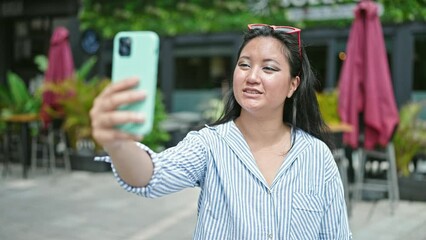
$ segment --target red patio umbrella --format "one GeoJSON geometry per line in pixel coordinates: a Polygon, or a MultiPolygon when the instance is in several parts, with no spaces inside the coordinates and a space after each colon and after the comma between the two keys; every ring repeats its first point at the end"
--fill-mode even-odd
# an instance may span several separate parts
{"type": "Polygon", "coordinates": [[[361,0],[355,9],[355,18],[351,28],[347,45],[347,57],[343,64],[339,82],[339,104],[338,109],[342,121],[350,124],[354,127],[352,132],[344,134],[344,142],[354,148],[358,147],[360,128],[360,123],[363,127],[364,131],[364,148],[371,149],[377,145],[386,146],[389,142],[395,129],[399,122],[399,117],[394,95],[386,52],[382,28],[378,14],[378,6],[370,0],[361,0]]]}
{"type": "MultiPolygon", "coordinates": [[[[64,27],[56,27],[51,37],[50,41],[50,45],[48,57],[48,66],[45,75],[45,82],[50,83],[59,83],[66,79],[70,77],[74,74],[74,65],[72,53],[69,42],[69,31],[64,27]]],[[[60,107],[58,101],[60,97],[56,94],[50,91],[43,92],[43,101],[41,111],[41,116],[44,127],[50,123],[51,119],[47,111],[48,108],[51,108],[57,111],[60,111],[60,107]]]]}

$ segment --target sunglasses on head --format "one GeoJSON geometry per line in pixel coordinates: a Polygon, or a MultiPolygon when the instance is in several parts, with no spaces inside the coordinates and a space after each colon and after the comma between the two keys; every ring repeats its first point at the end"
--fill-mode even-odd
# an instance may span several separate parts
{"type": "Polygon", "coordinates": [[[266,28],[270,28],[277,32],[288,34],[292,34],[297,33],[298,35],[298,45],[300,57],[302,57],[301,44],[301,39],[300,37],[301,29],[289,26],[279,26],[264,24],[248,24],[248,29],[250,30],[266,28]]]}

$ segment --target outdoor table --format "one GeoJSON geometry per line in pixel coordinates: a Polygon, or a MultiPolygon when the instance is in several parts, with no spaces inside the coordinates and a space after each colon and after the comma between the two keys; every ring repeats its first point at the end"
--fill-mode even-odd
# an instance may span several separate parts
{"type": "MultiPolygon", "coordinates": [[[[335,135],[336,141],[339,141],[339,143],[344,143],[343,142],[343,133],[350,132],[354,129],[353,128],[352,125],[345,123],[334,123],[332,124],[328,124],[328,128],[329,127],[332,134],[335,135]]],[[[335,142],[336,146],[338,143],[336,142],[335,142]]],[[[340,147],[339,145],[338,147],[340,147]]]]}
{"type": "Polygon", "coordinates": [[[9,127],[12,125],[18,125],[20,129],[19,139],[20,139],[18,148],[21,164],[22,164],[23,178],[27,178],[28,166],[31,161],[30,156],[31,146],[30,127],[30,123],[34,122],[39,120],[39,114],[15,114],[17,115],[12,115],[3,119],[9,127]]]}

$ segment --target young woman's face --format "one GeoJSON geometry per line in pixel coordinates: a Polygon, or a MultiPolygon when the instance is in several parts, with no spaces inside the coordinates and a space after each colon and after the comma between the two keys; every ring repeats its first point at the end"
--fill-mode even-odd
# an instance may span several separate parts
{"type": "Polygon", "coordinates": [[[284,46],[280,41],[272,37],[258,37],[251,40],[247,44],[242,50],[234,71],[233,82],[233,90],[236,99],[244,111],[253,112],[260,112],[281,111],[277,113],[282,114],[284,102],[287,97],[291,97],[294,92],[297,88],[300,82],[299,77],[291,78],[289,64],[284,54],[284,46]]]}

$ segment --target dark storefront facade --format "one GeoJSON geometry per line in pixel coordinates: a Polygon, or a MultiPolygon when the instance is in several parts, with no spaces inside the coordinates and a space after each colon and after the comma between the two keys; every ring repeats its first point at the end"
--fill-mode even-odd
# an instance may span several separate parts
{"type": "MultiPolygon", "coordinates": [[[[175,101],[194,90],[203,91],[209,89],[216,88],[216,93],[220,92],[221,80],[229,80],[232,76],[236,55],[241,39],[241,33],[229,33],[225,34],[199,35],[189,35],[172,38],[166,38],[162,40],[162,54],[160,70],[161,87],[167,98],[169,110],[174,111],[182,110],[179,103],[175,101]]],[[[385,38],[395,95],[399,106],[411,100],[418,100],[426,97],[426,23],[413,22],[397,25],[387,25],[383,26],[385,38]]],[[[327,90],[337,87],[339,76],[349,32],[349,28],[312,28],[303,30],[302,35],[306,49],[312,64],[322,85],[319,90],[327,90]]]]}
{"type": "MultiPolygon", "coordinates": [[[[79,1],[75,0],[54,1],[42,0],[0,0],[0,46],[2,50],[0,52],[0,82],[4,84],[6,77],[6,71],[12,71],[18,73],[28,84],[37,77],[39,73],[34,62],[34,57],[40,54],[47,55],[48,51],[51,34],[56,26],[65,26],[72,31],[78,31],[77,15],[79,7],[79,1]]],[[[75,45],[77,39],[70,37],[71,44],[75,45]]]]}
{"type": "MultiPolygon", "coordinates": [[[[95,70],[98,75],[109,77],[111,70],[111,63],[112,47],[111,40],[103,40],[99,51],[92,53],[85,52],[81,47],[81,33],[77,16],[80,2],[76,0],[58,1],[36,0],[1,0],[0,11],[0,82],[4,84],[6,77],[6,72],[10,70],[17,72],[28,84],[40,74],[33,62],[34,57],[39,54],[47,55],[50,37],[54,27],[61,25],[67,27],[70,31],[70,40],[73,51],[75,64],[77,67],[92,54],[96,54],[98,58],[98,63],[95,70]]],[[[159,71],[159,87],[163,92],[167,109],[171,112],[186,111],[199,111],[203,106],[203,102],[213,97],[219,97],[231,78],[242,33],[244,26],[241,31],[228,33],[182,35],[174,37],[161,36],[161,51],[159,71]]],[[[399,106],[412,99],[426,98],[426,22],[410,22],[396,25],[383,25],[395,94],[399,106]]],[[[306,46],[306,50],[321,82],[321,90],[335,88],[338,83],[339,74],[342,63],[342,54],[344,55],[349,28],[322,27],[318,28],[303,29],[302,38],[306,46]]]]}

